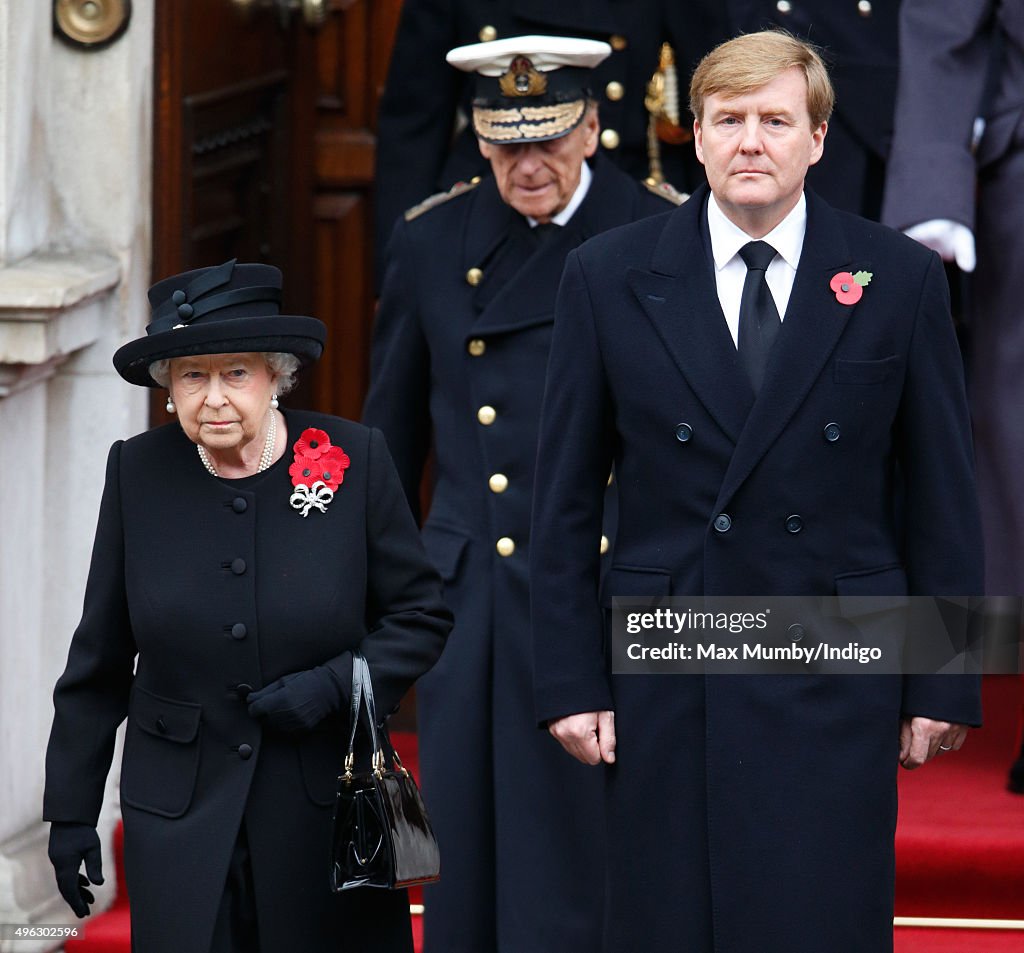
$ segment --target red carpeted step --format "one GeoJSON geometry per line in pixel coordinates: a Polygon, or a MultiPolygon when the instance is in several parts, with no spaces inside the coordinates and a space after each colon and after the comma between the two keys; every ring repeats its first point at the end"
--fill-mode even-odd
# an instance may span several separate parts
{"type": "Polygon", "coordinates": [[[894,935],[894,953],[1022,953],[1024,949],[1024,932],[1015,930],[982,930],[910,928],[896,928],[894,935]]]}
{"type": "MultiPolygon", "coordinates": [[[[1024,682],[1013,676],[989,676],[984,679],[985,728],[971,732],[963,750],[940,757],[917,771],[899,773],[900,810],[897,837],[896,910],[897,916],[1024,920],[1024,797],[1006,792],[1006,775],[1017,751],[1024,682]]],[[[964,931],[933,931],[936,943],[950,943],[954,946],[936,946],[934,950],[974,951],[965,944],[964,931]]],[[[989,936],[989,931],[977,931],[979,943],[995,944],[1015,938],[989,936]]],[[[1024,932],[1016,933],[1017,951],[1024,951],[1024,932]]],[[[977,950],[1002,950],[1000,946],[984,945],[977,950]]]]}

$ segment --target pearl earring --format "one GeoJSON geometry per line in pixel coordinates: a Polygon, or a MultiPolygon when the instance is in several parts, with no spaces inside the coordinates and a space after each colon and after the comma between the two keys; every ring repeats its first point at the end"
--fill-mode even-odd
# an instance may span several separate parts
{"type": "Polygon", "coordinates": [[[270,402],[270,406],[272,410],[277,410],[279,406],[279,401],[278,396],[275,392],[272,397],[270,402]]]}
{"type": "Polygon", "coordinates": [[[176,413],[176,407],[172,396],[168,395],[167,401],[165,407],[167,413],[172,414],[176,413]]]}

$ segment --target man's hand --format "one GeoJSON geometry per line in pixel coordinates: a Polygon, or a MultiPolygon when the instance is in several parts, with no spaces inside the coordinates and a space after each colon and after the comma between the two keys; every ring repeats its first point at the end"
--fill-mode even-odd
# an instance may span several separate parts
{"type": "Polygon", "coordinates": [[[972,231],[961,223],[943,219],[936,219],[920,223],[905,229],[905,234],[927,247],[936,251],[944,261],[951,262],[955,261],[958,267],[965,272],[972,272],[976,264],[975,240],[972,231]]]}
{"type": "Polygon", "coordinates": [[[549,732],[563,747],[567,752],[585,764],[596,765],[602,762],[614,764],[616,743],[613,711],[603,711],[570,715],[550,722],[548,728],[549,732]]]}
{"type": "Polygon", "coordinates": [[[967,738],[968,726],[916,716],[901,719],[899,763],[905,768],[913,769],[921,766],[937,754],[959,749],[967,738]]]}

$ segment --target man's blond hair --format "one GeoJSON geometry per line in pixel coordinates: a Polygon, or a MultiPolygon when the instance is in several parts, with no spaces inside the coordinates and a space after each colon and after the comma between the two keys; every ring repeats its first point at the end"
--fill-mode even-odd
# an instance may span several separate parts
{"type": "Polygon", "coordinates": [[[699,123],[703,121],[704,102],[709,95],[720,94],[730,98],[752,92],[767,84],[789,68],[798,67],[804,72],[807,84],[807,104],[812,128],[816,128],[830,118],[834,103],[834,91],[822,58],[814,47],[781,30],[769,30],[740,36],[719,45],[703,58],[694,72],[690,86],[690,109],[699,123]]]}

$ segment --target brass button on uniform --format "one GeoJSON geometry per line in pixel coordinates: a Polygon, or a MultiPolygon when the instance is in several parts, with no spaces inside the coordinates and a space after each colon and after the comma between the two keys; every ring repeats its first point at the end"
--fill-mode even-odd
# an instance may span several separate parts
{"type": "Polygon", "coordinates": [[[611,486],[614,481],[614,469],[609,474],[607,481],[607,486],[611,486]]]}
{"type": "Polygon", "coordinates": [[[857,7],[859,14],[863,17],[869,17],[872,13],[872,4],[867,0],[859,0],[857,7]]]}
{"type": "Polygon", "coordinates": [[[486,344],[484,340],[480,339],[473,339],[468,342],[467,348],[469,355],[476,357],[482,356],[485,352],[486,348],[486,344]]]}
{"type": "Polygon", "coordinates": [[[487,426],[491,425],[496,418],[496,412],[494,408],[488,405],[484,405],[477,410],[477,418],[480,424],[487,426]]]}
{"type": "Polygon", "coordinates": [[[609,43],[614,51],[621,51],[627,48],[628,44],[626,38],[617,34],[611,36],[609,39],[609,43]]]}
{"type": "Polygon", "coordinates": [[[478,34],[479,40],[482,42],[490,42],[497,39],[498,33],[497,29],[492,25],[485,25],[480,30],[478,34]]]}
{"type": "Polygon", "coordinates": [[[503,557],[511,556],[515,550],[515,543],[510,537],[501,537],[496,544],[496,549],[499,555],[503,557]]]}
{"type": "Polygon", "coordinates": [[[612,150],[617,148],[620,143],[620,135],[616,130],[609,128],[602,131],[600,138],[601,144],[607,149],[612,150]]]}
{"type": "Polygon", "coordinates": [[[489,479],[488,484],[491,491],[497,494],[503,493],[507,488],[509,484],[507,476],[501,473],[494,473],[489,479]]]}
{"type": "Polygon", "coordinates": [[[479,285],[483,278],[483,271],[477,267],[473,267],[466,272],[465,279],[468,284],[474,287],[479,285]]]}
{"type": "Polygon", "coordinates": [[[475,175],[470,180],[470,184],[476,185],[482,180],[480,175],[475,175]]]}
{"type": "Polygon", "coordinates": [[[792,6],[789,0],[778,0],[776,7],[779,13],[784,14],[789,14],[792,10],[792,6]]]}
{"type": "Polygon", "coordinates": [[[620,101],[623,97],[625,92],[623,84],[617,81],[610,81],[606,87],[605,92],[608,99],[615,102],[620,101]]]}
{"type": "Polygon", "coordinates": [[[600,554],[605,555],[609,550],[610,546],[610,542],[607,536],[603,535],[602,534],[600,542],[600,554]]]}

